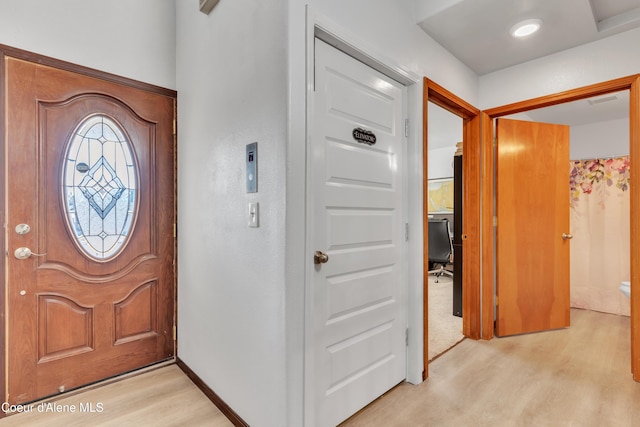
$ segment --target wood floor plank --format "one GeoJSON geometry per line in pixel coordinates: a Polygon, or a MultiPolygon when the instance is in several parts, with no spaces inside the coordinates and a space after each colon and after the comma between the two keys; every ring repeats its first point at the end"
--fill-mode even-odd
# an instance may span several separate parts
{"type": "MultiPolygon", "coordinates": [[[[482,341],[465,340],[430,364],[430,378],[420,386],[402,384],[345,422],[343,426],[457,426],[582,426],[613,426],[620,427],[640,425],[640,384],[633,381],[630,369],[630,322],[628,317],[605,314],[582,310],[572,310],[572,326],[568,329],[482,341]]],[[[228,426],[232,425],[176,365],[163,368],[57,400],[57,405],[78,405],[82,403],[104,404],[102,413],[27,413],[10,416],[0,421],[0,426],[147,426],[228,426]]]]}
{"type": "Polygon", "coordinates": [[[628,317],[572,309],[572,326],[567,329],[482,341],[465,340],[430,364],[430,378],[419,386],[404,384],[397,387],[345,422],[342,426],[492,426],[640,426],[640,384],[633,381],[630,369],[630,322],[628,317]]]}
{"type": "Polygon", "coordinates": [[[38,403],[34,403],[34,412],[12,415],[0,421],[0,426],[60,427],[75,426],[144,426],[151,425],[160,427],[181,426],[203,426],[220,427],[233,426],[228,420],[176,365],[172,365],[57,400],[54,403],[59,405],[74,405],[77,412],[69,412],[70,406],[64,412],[38,412],[38,403]],[[103,412],[81,412],[80,403],[84,405],[91,403],[94,409],[98,411],[98,404],[102,404],[103,412]]]}

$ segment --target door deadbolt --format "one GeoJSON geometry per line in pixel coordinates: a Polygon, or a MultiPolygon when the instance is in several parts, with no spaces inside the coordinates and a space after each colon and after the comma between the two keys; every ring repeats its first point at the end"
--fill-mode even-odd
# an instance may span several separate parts
{"type": "Polygon", "coordinates": [[[323,264],[329,261],[329,256],[325,253],[321,251],[316,251],[314,254],[314,264],[323,264]]]}
{"type": "Polygon", "coordinates": [[[29,233],[30,231],[30,226],[27,224],[23,224],[25,223],[16,225],[15,230],[15,232],[19,235],[24,235],[29,233]]]}

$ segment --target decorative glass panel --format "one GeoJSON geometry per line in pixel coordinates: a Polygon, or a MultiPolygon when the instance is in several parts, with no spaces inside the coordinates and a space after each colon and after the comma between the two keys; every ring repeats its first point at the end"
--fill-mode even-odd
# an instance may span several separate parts
{"type": "Polygon", "coordinates": [[[62,174],[64,202],[68,223],[78,246],[90,257],[99,261],[107,260],[117,255],[123,248],[130,234],[137,207],[137,173],[131,146],[120,126],[112,119],[103,115],[92,115],[83,120],[68,141],[62,174]]]}

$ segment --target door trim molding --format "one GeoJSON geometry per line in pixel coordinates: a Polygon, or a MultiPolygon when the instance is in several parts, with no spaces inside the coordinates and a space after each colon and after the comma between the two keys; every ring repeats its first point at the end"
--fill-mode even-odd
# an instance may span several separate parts
{"type": "Polygon", "coordinates": [[[30,62],[80,74],[88,77],[92,77],[125,86],[142,90],[149,92],[167,96],[173,98],[177,98],[177,91],[173,90],[110,73],[87,67],[28,51],[1,44],[0,45],[0,51],[6,56],[30,62]]]}
{"type": "MultiPolygon", "coordinates": [[[[435,82],[425,77],[424,82],[423,109],[423,202],[423,223],[428,224],[428,206],[426,202],[428,198],[428,102],[432,102],[463,119],[463,232],[466,236],[464,243],[463,272],[463,336],[479,340],[480,334],[480,204],[481,197],[480,188],[480,111],[435,82]]],[[[423,380],[428,377],[428,247],[428,227],[424,226],[423,233],[424,257],[423,262],[424,288],[423,292],[424,304],[423,317],[424,327],[424,363],[423,380]]]]}
{"type": "MultiPolygon", "coordinates": [[[[2,185],[0,185],[0,224],[6,224],[5,214],[6,210],[6,195],[4,182],[5,172],[5,141],[6,129],[5,125],[7,112],[5,109],[6,101],[6,70],[5,72],[6,56],[4,50],[0,48],[0,175],[2,178],[2,185]]],[[[0,350],[0,392],[4,402],[8,402],[6,376],[7,372],[6,357],[7,350],[6,345],[6,271],[5,267],[6,257],[2,256],[0,259],[0,273],[3,279],[0,285],[0,342],[2,346],[0,350]]],[[[5,233],[2,233],[0,239],[3,248],[6,248],[5,233]]],[[[4,411],[0,411],[0,420],[8,415],[4,411]]]]}
{"type": "MultiPolygon", "coordinates": [[[[495,243],[493,232],[493,201],[495,196],[494,189],[493,169],[495,162],[493,144],[493,119],[504,116],[539,108],[570,102],[591,97],[624,90],[630,90],[630,105],[629,109],[630,127],[630,159],[640,159],[640,74],[637,74],[594,84],[485,110],[481,113],[482,127],[481,145],[482,149],[482,180],[483,184],[481,217],[482,221],[482,339],[491,339],[494,335],[494,289],[495,279],[493,267],[495,263],[495,259],[493,250],[495,243]]],[[[630,278],[632,283],[640,283],[640,185],[631,185],[630,190],[631,211],[630,236],[630,249],[631,265],[630,278]]],[[[640,292],[631,291],[631,356],[633,379],[640,382],[640,292]]],[[[634,180],[637,172],[631,169],[631,180],[634,180]]]]}
{"type": "MultiPolygon", "coordinates": [[[[0,44],[0,176],[5,176],[5,123],[7,112],[5,107],[6,101],[6,58],[13,58],[76,73],[85,76],[156,94],[162,95],[177,100],[177,91],[91,68],[2,44],[0,44]]],[[[6,304],[5,298],[6,286],[5,278],[0,285],[0,341],[3,345],[0,350],[0,394],[4,401],[8,401],[7,396],[6,334],[5,330],[6,304]]],[[[4,185],[0,185],[0,223],[5,224],[5,209],[6,211],[4,185]]],[[[4,279],[6,275],[5,256],[0,258],[0,273],[4,279]]],[[[4,233],[0,239],[3,248],[6,244],[4,233]]],[[[0,412],[0,420],[7,415],[0,412]]],[[[174,146],[177,138],[174,134],[174,146]]],[[[175,306],[177,310],[177,300],[175,306]]]]}

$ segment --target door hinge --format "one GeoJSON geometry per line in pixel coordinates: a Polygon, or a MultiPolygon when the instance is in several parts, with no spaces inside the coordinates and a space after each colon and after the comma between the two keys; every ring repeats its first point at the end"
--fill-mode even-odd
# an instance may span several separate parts
{"type": "Polygon", "coordinates": [[[408,243],[409,237],[409,224],[407,223],[405,223],[405,241],[407,241],[408,243]]]}
{"type": "Polygon", "coordinates": [[[407,327],[405,330],[405,345],[408,346],[409,342],[409,330],[407,327]]]}
{"type": "Polygon", "coordinates": [[[407,118],[404,123],[404,131],[405,137],[409,137],[409,119],[407,118]]]}
{"type": "Polygon", "coordinates": [[[177,236],[177,225],[175,222],[173,225],[173,237],[176,238],[177,236]]]}
{"type": "Polygon", "coordinates": [[[498,219],[497,216],[494,216],[493,219],[493,226],[496,227],[497,227],[498,223],[498,219]]]}
{"type": "Polygon", "coordinates": [[[177,339],[177,330],[176,325],[173,325],[172,332],[173,340],[176,341],[177,339]]]}
{"type": "Polygon", "coordinates": [[[174,118],[173,123],[173,135],[176,135],[177,131],[176,133],[177,126],[177,122],[174,118]]]}

